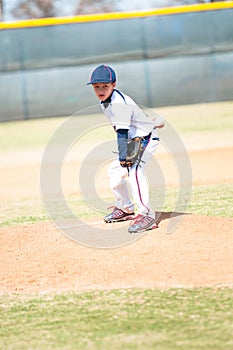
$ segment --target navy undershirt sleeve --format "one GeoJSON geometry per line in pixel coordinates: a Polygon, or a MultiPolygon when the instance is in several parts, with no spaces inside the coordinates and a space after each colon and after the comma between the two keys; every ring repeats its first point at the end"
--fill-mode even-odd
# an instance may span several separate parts
{"type": "Polygon", "coordinates": [[[117,131],[117,139],[118,147],[119,157],[119,161],[122,161],[126,159],[127,152],[128,134],[128,129],[120,129],[118,130],[117,131]]]}

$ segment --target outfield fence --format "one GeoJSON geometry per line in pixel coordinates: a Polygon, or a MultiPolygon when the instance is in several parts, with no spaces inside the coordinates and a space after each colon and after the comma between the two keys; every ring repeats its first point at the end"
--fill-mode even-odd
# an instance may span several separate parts
{"type": "Polygon", "coordinates": [[[90,87],[86,86],[91,72],[96,65],[104,63],[111,65],[116,70],[118,78],[118,88],[132,96],[138,103],[149,107],[219,101],[233,99],[233,1],[216,3],[167,8],[136,12],[103,14],[21,21],[0,24],[0,121],[64,115],[68,115],[97,103],[96,99],[90,87]]]}

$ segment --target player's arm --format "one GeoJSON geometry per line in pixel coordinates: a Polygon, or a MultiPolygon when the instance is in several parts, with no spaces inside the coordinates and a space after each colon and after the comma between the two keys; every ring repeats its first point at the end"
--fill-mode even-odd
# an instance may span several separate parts
{"type": "Polygon", "coordinates": [[[153,118],[153,119],[155,123],[155,128],[161,128],[165,126],[165,118],[162,116],[156,113],[154,117],[153,118]]]}
{"type": "Polygon", "coordinates": [[[114,124],[117,135],[117,142],[118,146],[119,160],[122,166],[125,166],[125,163],[127,155],[128,135],[128,131],[129,131],[132,112],[132,110],[131,106],[125,103],[125,102],[123,103],[117,103],[113,104],[112,108],[112,112],[114,116],[115,122],[114,124]]]}
{"type": "Polygon", "coordinates": [[[128,135],[128,129],[119,129],[115,132],[117,132],[117,140],[119,156],[119,161],[121,162],[126,160],[127,153],[128,135]]]}
{"type": "Polygon", "coordinates": [[[165,125],[165,123],[162,123],[157,126],[155,127],[158,128],[163,128],[165,125]]]}

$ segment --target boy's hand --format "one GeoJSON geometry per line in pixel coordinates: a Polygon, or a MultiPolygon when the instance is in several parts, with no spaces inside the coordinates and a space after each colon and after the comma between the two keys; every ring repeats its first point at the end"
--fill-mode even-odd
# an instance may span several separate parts
{"type": "Polygon", "coordinates": [[[134,163],[132,161],[122,160],[121,162],[120,160],[120,165],[125,168],[126,166],[127,168],[132,166],[134,163]]]}

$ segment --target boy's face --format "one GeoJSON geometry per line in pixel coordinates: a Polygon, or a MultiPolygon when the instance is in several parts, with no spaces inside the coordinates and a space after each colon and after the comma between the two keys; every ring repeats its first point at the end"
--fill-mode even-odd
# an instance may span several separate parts
{"type": "Polygon", "coordinates": [[[100,101],[104,101],[105,100],[110,96],[116,85],[116,81],[115,83],[96,83],[92,84],[94,91],[97,97],[100,101]]]}

